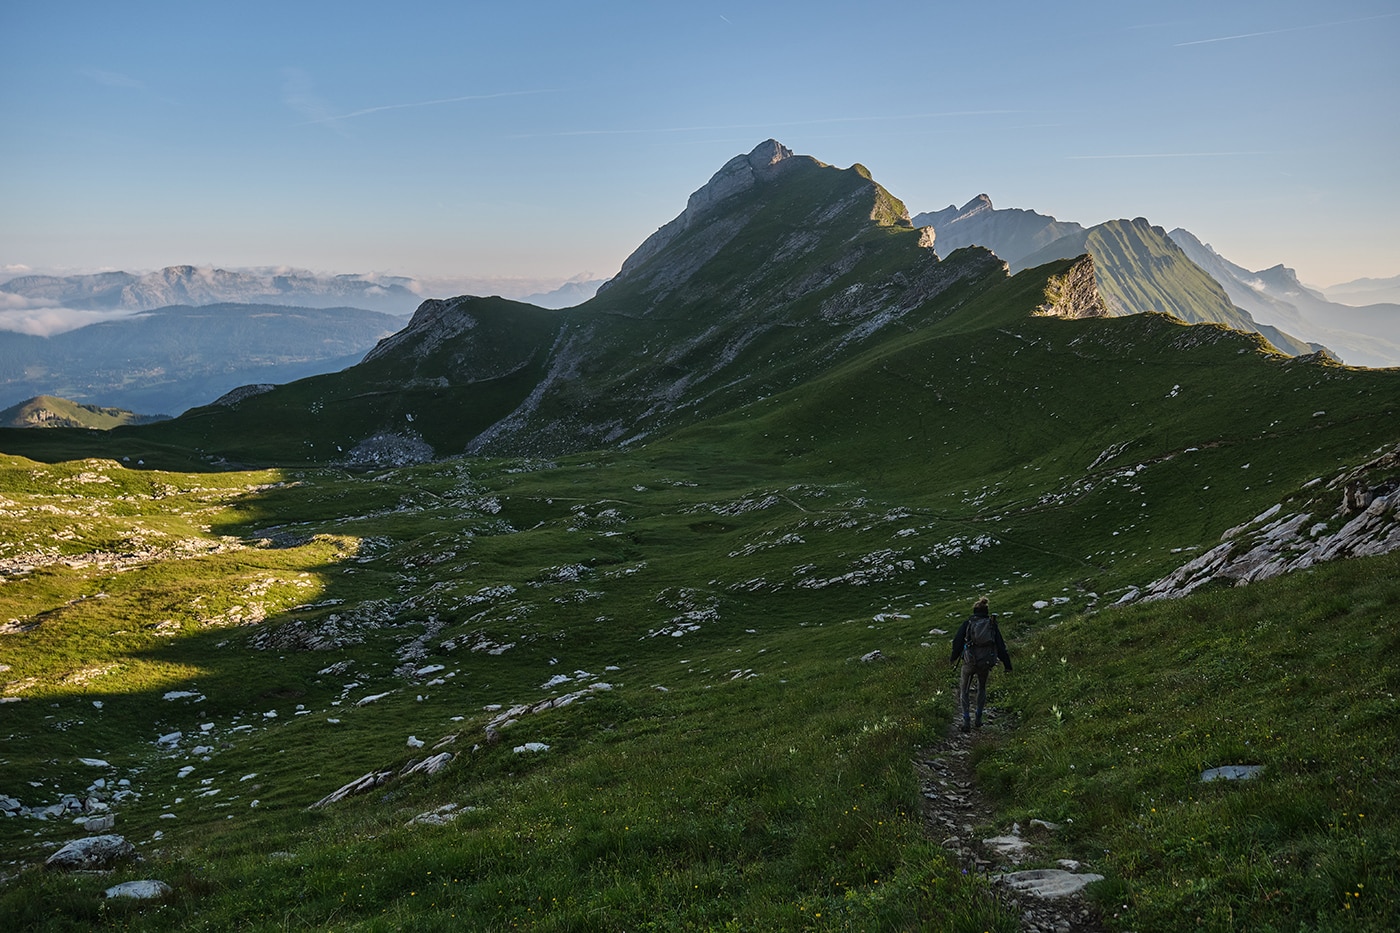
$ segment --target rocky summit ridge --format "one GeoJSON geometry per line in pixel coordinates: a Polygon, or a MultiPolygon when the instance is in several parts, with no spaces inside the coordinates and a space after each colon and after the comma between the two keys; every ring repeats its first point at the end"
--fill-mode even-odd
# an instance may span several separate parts
{"type": "Polygon", "coordinates": [[[649,236],[623,263],[618,276],[601,286],[600,291],[619,280],[674,241],[677,236],[694,225],[719,202],[763,182],[771,181],[784,169],[793,166],[792,159],[797,158],[816,163],[810,156],[795,157],[793,151],[771,138],[756,146],[749,154],[735,156],[717,171],[706,184],[691,194],[682,213],[649,236]]]}

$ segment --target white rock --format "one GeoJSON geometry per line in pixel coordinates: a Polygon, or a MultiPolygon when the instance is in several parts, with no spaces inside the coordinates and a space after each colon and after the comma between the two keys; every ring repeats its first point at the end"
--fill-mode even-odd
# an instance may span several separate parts
{"type": "Polygon", "coordinates": [[[537,742],[531,742],[518,746],[514,747],[513,752],[517,754],[526,753],[534,753],[547,751],[551,748],[548,744],[537,742]]]}
{"type": "Polygon", "coordinates": [[[135,855],[135,847],[121,835],[98,835],[72,841],[62,847],[45,861],[45,867],[64,870],[88,870],[105,868],[118,861],[135,855]]]}
{"type": "Polygon", "coordinates": [[[406,743],[408,747],[415,748],[420,748],[424,746],[425,742],[410,734],[406,743]]]}
{"type": "Polygon", "coordinates": [[[1003,835],[982,840],[985,845],[995,850],[1000,854],[1016,859],[1025,853],[1029,846],[1027,842],[1018,835],[1003,835]]]}
{"type": "Polygon", "coordinates": [[[163,882],[156,880],[142,880],[127,882],[105,889],[104,898],[158,899],[171,893],[171,888],[163,882]]]}
{"type": "Polygon", "coordinates": [[[110,764],[106,760],[94,758],[79,758],[78,761],[81,764],[92,767],[110,767],[110,764]]]}
{"type": "Polygon", "coordinates": [[[1200,776],[1201,782],[1209,782],[1217,780],[1248,780],[1256,777],[1263,767],[1258,765],[1228,765],[1203,771],[1200,776]]]}
{"type": "Polygon", "coordinates": [[[157,740],[156,744],[161,745],[172,746],[178,743],[184,735],[181,731],[176,731],[160,736],[157,740]]]}
{"type": "Polygon", "coordinates": [[[1077,874],[1059,869],[1037,869],[993,876],[993,881],[1041,898],[1052,899],[1073,895],[1081,890],[1090,883],[1103,880],[1104,876],[1092,873],[1077,874]]]}
{"type": "Polygon", "coordinates": [[[453,760],[454,756],[451,752],[444,752],[406,767],[401,773],[402,776],[417,774],[431,775],[437,773],[453,760]]]}
{"type": "Polygon", "coordinates": [[[113,828],[115,824],[115,815],[111,813],[107,813],[100,816],[91,816],[82,821],[84,831],[91,833],[105,833],[113,828]]]}
{"type": "Polygon", "coordinates": [[[392,691],[385,691],[387,692],[367,696],[357,701],[356,706],[364,706],[375,702],[387,696],[389,696],[392,691]]]}

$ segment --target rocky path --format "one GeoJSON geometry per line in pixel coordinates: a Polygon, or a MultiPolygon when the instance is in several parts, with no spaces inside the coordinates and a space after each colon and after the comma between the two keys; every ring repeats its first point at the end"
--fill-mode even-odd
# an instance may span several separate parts
{"type": "MultiPolygon", "coordinates": [[[[925,832],[955,856],[966,871],[989,875],[996,898],[1019,913],[1022,930],[1028,933],[1104,933],[1097,909],[1079,893],[1085,884],[1103,877],[1084,870],[1079,863],[1056,854],[1055,824],[1036,819],[1026,828],[1015,825],[995,835],[978,830],[993,809],[976,787],[969,754],[982,733],[961,733],[950,723],[947,736],[938,744],[917,750],[915,766],[921,782],[925,832]]],[[[997,711],[989,708],[986,730],[998,730],[997,711]]]]}

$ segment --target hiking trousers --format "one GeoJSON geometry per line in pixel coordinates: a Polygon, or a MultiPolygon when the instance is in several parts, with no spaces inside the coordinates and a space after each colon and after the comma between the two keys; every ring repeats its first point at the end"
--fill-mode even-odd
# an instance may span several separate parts
{"type": "Polygon", "coordinates": [[[968,724],[971,718],[970,711],[970,693],[973,680],[977,682],[976,709],[976,724],[981,725],[985,703],[987,683],[991,668],[980,669],[968,661],[962,663],[959,691],[960,709],[964,725],[968,724]]]}

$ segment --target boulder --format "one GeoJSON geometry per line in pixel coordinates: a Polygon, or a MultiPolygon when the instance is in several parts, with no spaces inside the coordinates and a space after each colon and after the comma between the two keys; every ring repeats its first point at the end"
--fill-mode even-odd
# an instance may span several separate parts
{"type": "Polygon", "coordinates": [[[46,868],[58,870],[90,870],[107,868],[119,861],[134,857],[136,853],[135,847],[122,836],[108,834],[87,837],[69,842],[48,858],[45,863],[46,868]]]}
{"type": "Polygon", "coordinates": [[[109,898],[156,899],[164,897],[171,893],[171,888],[164,882],[157,880],[141,880],[122,883],[106,889],[103,896],[109,898]]]}

